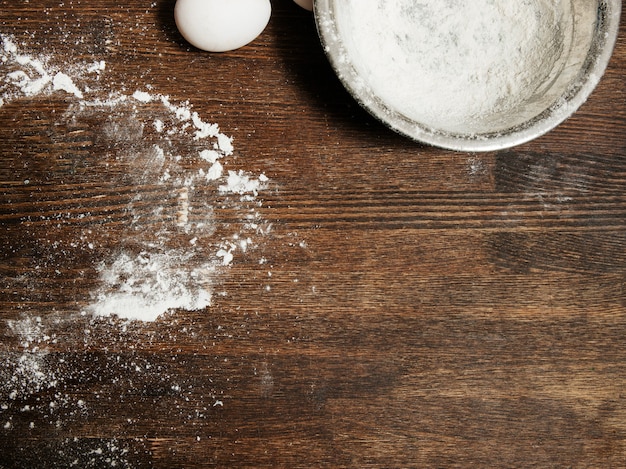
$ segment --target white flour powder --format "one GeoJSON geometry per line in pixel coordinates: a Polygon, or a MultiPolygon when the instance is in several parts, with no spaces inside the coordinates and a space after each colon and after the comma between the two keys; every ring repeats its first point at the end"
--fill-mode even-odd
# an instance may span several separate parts
{"type": "MultiPolygon", "coordinates": [[[[59,67],[52,65],[53,58],[23,53],[12,38],[1,35],[0,57],[5,73],[0,79],[0,106],[22,99],[57,92],[64,92],[68,101],[67,111],[60,119],[75,126],[96,127],[98,134],[107,141],[111,160],[120,164],[121,171],[112,170],[115,186],[127,185],[130,177],[136,187],[158,187],[171,196],[166,200],[156,202],[149,216],[136,210],[145,197],[140,191],[129,200],[124,211],[133,217],[121,231],[118,226],[110,228],[118,245],[99,245],[106,236],[97,241],[89,228],[79,235],[74,245],[85,245],[92,249],[103,248],[111,252],[110,257],[93,266],[100,278],[100,286],[92,294],[94,301],[85,311],[98,316],[116,316],[127,319],[153,321],[165,312],[178,309],[199,310],[211,305],[212,288],[219,271],[234,262],[237,253],[248,251],[270,229],[257,212],[261,202],[256,199],[269,180],[264,174],[254,175],[242,170],[225,170],[225,159],[234,153],[233,140],[220,131],[218,124],[205,122],[189,103],[173,103],[169,97],[140,89],[129,95],[123,92],[103,92],[92,86],[81,86],[81,77],[95,75],[98,79],[107,66],[103,61],[59,67]],[[214,219],[215,206],[229,209],[241,217],[241,223],[232,226],[229,233],[214,234],[220,222],[214,219]],[[162,138],[155,140],[146,128],[151,128],[162,138]]],[[[69,262],[63,254],[55,262],[60,265],[69,262]]],[[[109,228],[104,224],[98,231],[106,234],[109,228]]]]}
{"type": "Polygon", "coordinates": [[[0,82],[0,107],[9,102],[22,97],[32,97],[44,93],[49,93],[55,91],[64,91],[79,98],[83,98],[83,93],[75,84],[69,74],[80,78],[88,75],[98,75],[106,66],[104,61],[86,64],[65,65],[66,69],[62,71],[56,66],[50,64],[50,57],[43,55],[34,56],[22,53],[12,38],[6,35],[0,34],[1,45],[0,50],[0,64],[5,71],[0,82]]]}
{"type": "Polygon", "coordinates": [[[343,39],[347,55],[363,80],[362,84],[397,111],[412,119],[433,127],[451,131],[464,130],[474,122],[479,122],[487,115],[509,110],[536,93],[550,75],[564,48],[565,20],[571,17],[567,0],[439,0],[343,0],[335,5],[337,27],[343,39]]]}
{"type": "MultiPolygon", "coordinates": [[[[245,159],[236,155],[233,140],[215,123],[205,121],[189,102],[178,102],[154,90],[148,83],[136,90],[107,81],[107,64],[97,56],[86,62],[74,62],[40,45],[45,54],[29,47],[41,43],[33,39],[25,43],[0,32],[0,112],[13,118],[7,137],[21,139],[20,125],[31,126],[21,111],[33,108],[33,101],[44,101],[46,106],[34,105],[55,142],[71,143],[61,156],[76,163],[78,173],[57,174],[43,166],[57,164],[55,155],[38,155],[38,164],[47,175],[43,184],[37,171],[9,177],[6,197],[11,198],[12,190],[42,194],[42,205],[28,206],[29,216],[15,221],[11,246],[5,246],[6,253],[17,252],[27,244],[36,252],[19,275],[3,277],[3,288],[22,292],[4,319],[0,374],[0,431],[19,445],[2,451],[2,458],[10,465],[33,466],[10,458],[27,458],[31,448],[51,452],[54,467],[133,467],[133,454],[150,454],[154,445],[132,435],[143,435],[144,405],[152,398],[156,410],[163,401],[162,390],[167,393],[169,418],[206,436],[213,411],[228,404],[228,387],[208,385],[193,372],[196,366],[186,362],[186,353],[162,359],[160,354],[144,353],[155,341],[168,340],[175,345],[182,335],[203,350],[232,333],[219,326],[213,335],[206,324],[181,315],[169,314],[160,324],[145,327],[142,321],[152,321],[173,310],[202,310],[209,306],[225,271],[243,256],[253,256],[272,226],[261,217],[259,196],[270,182],[266,175],[241,169],[245,159]],[[39,438],[51,431],[56,435],[83,435],[97,421],[107,417],[104,402],[115,397],[117,415],[127,417],[116,430],[121,438],[39,438]],[[51,275],[59,285],[84,285],[60,305],[30,307],[49,291],[51,275]],[[85,198],[72,195],[71,210],[47,182],[85,187],[85,198]],[[140,382],[152,391],[135,393],[140,382]],[[144,403],[136,408],[135,396],[144,403]],[[65,231],[58,237],[58,226],[65,231]]],[[[33,156],[26,150],[21,153],[25,169],[33,156]]],[[[77,38],[66,34],[67,45],[71,51],[77,38]]],[[[156,23],[151,14],[146,24],[156,23]]],[[[215,354],[216,368],[222,362],[215,354]]],[[[265,264],[264,258],[251,261],[265,264]]]]}

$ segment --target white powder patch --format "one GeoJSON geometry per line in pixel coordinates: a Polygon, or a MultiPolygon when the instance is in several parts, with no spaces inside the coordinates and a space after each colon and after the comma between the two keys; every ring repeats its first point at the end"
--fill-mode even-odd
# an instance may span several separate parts
{"type": "Polygon", "coordinates": [[[222,164],[218,161],[216,161],[210,168],[206,176],[207,180],[211,180],[211,181],[220,179],[222,176],[223,172],[223,168],[222,164]]]}
{"type": "Polygon", "coordinates": [[[219,187],[220,192],[225,193],[236,193],[242,195],[247,194],[251,194],[256,197],[258,195],[258,191],[261,186],[261,180],[252,178],[248,175],[241,171],[236,172],[231,170],[228,174],[227,184],[221,185],[219,187]]]}
{"type": "Polygon", "coordinates": [[[218,148],[226,155],[228,155],[232,154],[234,149],[232,143],[232,139],[229,137],[223,134],[217,134],[217,142],[218,148]]]}
{"type": "Polygon", "coordinates": [[[200,157],[204,160],[213,163],[217,162],[220,157],[220,153],[214,150],[206,150],[206,149],[200,152],[200,157]]]}
{"type": "MultiPolygon", "coordinates": [[[[93,302],[84,310],[97,317],[114,316],[127,320],[153,321],[166,312],[176,310],[200,310],[211,306],[212,288],[222,269],[235,262],[237,254],[246,252],[256,245],[255,239],[268,233],[269,225],[260,218],[258,195],[268,182],[266,175],[254,175],[243,169],[225,171],[226,158],[234,154],[233,138],[221,132],[217,123],[206,122],[187,102],[175,103],[167,96],[145,90],[136,90],[130,94],[80,86],[84,73],[103,74],[106,68],[104,61],[96,60],[81,66],[65,65],[65,71],[51,65],[52,59],[24,54],[11,38],[2,35],[2,61],[12,66],[5,73],[1,97],[3,103],[57,91],[65,92],[70,98],[67,110],[62,119],[76,127],[88,119],[90,127],[96,125],[98,134],[107,142],[107,150],[124,171],[112,170],[114,186],[127,185],[130,177],[135,193],[126,203],[125,212],[131,215],[126,226],[104,224],[98,231],[115,230],[118,246],[106,246],[111,255],[92,267],[99,277],[99,285],[92,293],[93,302]],[[221,224],[214,218],[215,206],[229,208],[241,218],[240,224],[227,223],[230,231],[214,234],[221,224]],[[156,187],[169,197],[151,201],[153,214],[138,211],[145,197],[140,187],[156,187]],[[163,137],[155,143],[154,135],[163,137]]],[[[92,250],[102,247],[87,228],[73,245],[85,244],[92,250]]],[[[60,254],[53,261],[61,267],[70,260],[60,254]]]]}
{"type": "Polygon", "coordinates": [[[230,250],[222,249],[221,249],[217,252],[217,256],[223,259],[222,260],[223,265],[229,265],[232,261],[234,257],[232,251],[232,247],[230,250]]]}
{"type": "Polygon", "coordinates": [[[20,97],[33,97],[40,94],[50,93],[54,91],[63,91],[82,99],[83,93],[74,82],[70,75],[81,76],[87,73],[100,72],[105,69],[106,64],[103,60],[90,64],[81,64],[68,66],[65,63],[64,70],[50,64],[50,57],[43,55],[33,55],[21,53],[18,47],[10,36],[0,34],[2,45],[0,49],[0,61],[7,70],[3,80],[0,84],[0,107],[20,97]]]}
{"type": "Polygon", "coordinates": [[[152,101],[152,97],[148,92],[138,90],[133,93],[133,98],[143,103],[148,103],[152,101]]]}
{"type": "Polygon", "coordinates": [[[207,123],[203,122],[197,112],[193,112],[191,118],[192,116],[192,121],[197,130],[195,134],[195,138],[196,140],[209,137],[219,137],[219,127],[215,124],[207,123]]]}
{"type": "Polygon", "coordinates": [[[98,74],[106,69],[106,62],[102,60],[95,62],[89,66],[88,65],[87,71],[91,73],[98,73],[98,74]]]}
{"type": "MultiPolygon", "coordinates": [[[[248,250],[231,240],[244,236],[254,238],[268,233],[259,227],[264,225],[258,213],[259,202],[257,196],[269,180],[264,174],[256,176],[243,170],[224,172],[224,159],[233,153],[232,139],[221,132],[216,124],[206,124],[188,103],[173,104],[169,97],[136,90],[131,97],[138,103],[153,103],[151,108],[126,107],[127,99],[111,98],[118,119],[127,125],[107,124],[112,139],[124,137],[127,127],[142,129],[144,123],[155,122],[153,115],[155,104],[161,104],[158,131],[188,138],[188,144],[206,138],[208,148],[183,155],[165,139],[161,145],[147,150],[145,155],[121,153],[115,158],[120,161],[148,160],[148,165],[142,164],[142,171],[137,184],[157,185],[166,189],[176,207],[171,223],[165,215],[167,207],[155,205],[154,214],[163,220],[155,226],[136,218],[122,237],[119,255],[99,264],[101,287],[94,294],[94,302],[87,310],[98,316],[116,316],[130,320],[153,321],[169,310],[201,310],[211,305],[212,287],[221,268],[231,265],[237,253],[248,250]],[[213,194],[214,203],[241,211],[242,222],[229,236],[216,238],[212,235],[220,221],[212,219],[214,208],[206,199],[206,194],[213,194]],[[186,239],[186,250],[166,248],[179,239],[186,239]],[[241,196],[234,202],[228,202],[231,195],[241,196]],[[198,135],[198,128],[212,130],[198,135]],[[125,243],[134,245],[133,251],[124,247],[125,243]],[[137,253],[136,245],[142,248],[137,253]]],[[[102,107],[102,103],[82,101],[77,109],[71,110],[72,119],[76,120],[102,107]]],[[[129,213],[135,213],[134,204],[142,201],[139,193],[129,204],[129,213]]],[[[144,137],[138,129],[137,142],[141,143],[144,137]]]]}
{"type": "Polygon", "coordinates": [[[54,77],[53,82],[53,90],[62,90],[74,95],[79,98],[83,98],[83,94],[74,83],[72,79],[69,76],[62,72],[58,72],[54,77]]]}
{"type": "Polygon", "coordinates": [[[9,83],[25,96],[32,96],[41,92],[51,81],[51,77],[46,74],[32,78],[29,74],[21,70],[10,72],[7,76],[7,82],[9,83]]]}
{"type": "Polygon", "coordinates": [[[207,281],[207,274],[215,270],[210,263],[190,271],[185,261],[189,254],[170,252],[162,254],[144,252],[133,258],[123,253],[110,265],[103,266],[101,272],[102,290],[91,310],[97,315],[102,316],[114,315],[126,319],[139,319],[145,321],[152,321],[168,310],[175,309],[198,310],[211,305],[211,291],[206,287],[202,289],[202,283],[207,281]]]}

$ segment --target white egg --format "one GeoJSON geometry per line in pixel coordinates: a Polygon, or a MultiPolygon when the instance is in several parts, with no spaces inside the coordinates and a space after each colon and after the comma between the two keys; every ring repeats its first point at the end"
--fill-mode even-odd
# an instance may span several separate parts
{"type": "Polygon", "coordinates": [[[236,49],[242,47],[251,42],[260,35],[267,25],[271,14],[271,5],[270,0],[177,0],[174,11],[176,25],[183,37],[191,44],[200,49],[213,52],[222,52],[236,49]]]}
{"type": "Polygon", "coordinates": [[[294,0],[296,4],[310,11],[314,10],[313,9],[313,0],[294,0]]]}

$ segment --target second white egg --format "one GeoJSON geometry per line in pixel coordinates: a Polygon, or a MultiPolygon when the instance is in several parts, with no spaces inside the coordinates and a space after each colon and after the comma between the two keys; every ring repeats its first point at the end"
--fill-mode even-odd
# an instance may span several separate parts
{"type": "Polygon", "coordinates": [[[271,5],[270,0],[177,0],[174,11],[175,22],[182,36],[191,44],[200,49],[213,52],[224,52],[242,47],[256,39],[263,31],[269,22],[271,11],[271,5]]]}

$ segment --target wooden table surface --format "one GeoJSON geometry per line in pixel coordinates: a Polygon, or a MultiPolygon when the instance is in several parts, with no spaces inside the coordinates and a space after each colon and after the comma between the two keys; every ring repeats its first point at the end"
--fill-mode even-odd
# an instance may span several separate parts
{"type": "Polygon", "coordinates": [[[5,60],[0,63],[0,242],[0,468],[381,467],[626,467],[626,37],[623,26],[608,71],[588,102],[572,118],[542,138],[506,151],[474,154],[446,151],[414,143],[386,129],[355,104],[334,76],[319,44],[312,16],[288,0],[274,0],[270,25],[257,41],[235,52],[214,55],[189,48],[174,28],[172,0],[117,2],[109,0],[1,0],[0,18],[5,60]],[[129,268],[107,283],[106,275],[125,254],[127,260],[153,259],[157,274],[183,274],[182,285],[213,294],[209,307],[177,307],[153,321],[129,321],[91,313],[125,283],[132,290],[132,280],[174,298],[176,282],[160,290],[129,268]],[[210,165],[197,154],[216,145],[216,137],[194,138],[192,121],[175,113],[190,110],[232,138],[233,153],[220,152],[223,176],[214,182],[205,176],[210,165]],[[223,187],[229,170],[260,184],[257,191],[241,194],[223,187]],[[55,81],[35,90],[37,74],[71,79],[83,96],[55,81]]]}

